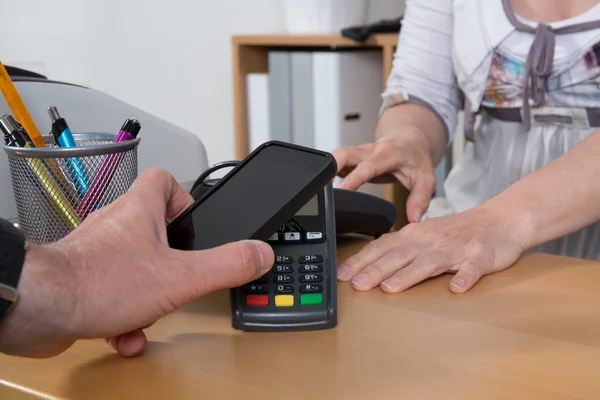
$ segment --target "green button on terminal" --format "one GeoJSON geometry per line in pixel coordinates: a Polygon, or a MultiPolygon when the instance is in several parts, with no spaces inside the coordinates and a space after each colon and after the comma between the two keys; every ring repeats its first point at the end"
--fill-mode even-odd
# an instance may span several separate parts
{"type": "Polygon", "coordinates": [[[323,298],[322,294],[305,294],[300,297],[300,304],[303,305],[315,305],[320,304],[323,302],[323,298]]]}

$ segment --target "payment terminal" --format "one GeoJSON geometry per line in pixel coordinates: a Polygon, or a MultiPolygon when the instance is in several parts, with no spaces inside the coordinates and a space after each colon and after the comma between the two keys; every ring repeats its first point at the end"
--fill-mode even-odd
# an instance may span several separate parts
{"type": "Polygon", "coordinates": [[[204,187],[205,177],[220,167],[233,166],[232,170],[200,195],[194,191],[195,202],[166,227],[170,247],[181,250],[202,250],[245,239],[256,239],[270,243],[275,253],[275,262],[265,275],[241,287],[231,289],[232,325],[235,329],[261,331],[293,331],[331,328],[337,324],[336,301],[336,268],[335,215],[332,182],[338,166],[330,153],[283,142],[271,141],[261,145],[242,161],[221,164],[208,169],[197,180],[197,188],[204,187]]]}
{"type": "Polygon", "coordinates": [[[335,327],[337,323],[336,235],[335,230],[335,213],[333,199],[333,188],[331,183],[326,186],[267,240],[275,252],[275,263],[269,272],[255,281],[231,291],[232,324],[235,329],[254,331],[289,331],[326,329],[335,327]]]}

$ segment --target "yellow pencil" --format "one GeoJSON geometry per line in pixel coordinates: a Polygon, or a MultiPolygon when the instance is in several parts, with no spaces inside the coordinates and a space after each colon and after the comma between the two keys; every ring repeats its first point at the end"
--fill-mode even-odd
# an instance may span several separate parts
{"type": "MultiPolygon", "coordinates": [[[[34,158],[27,159],[27,161],[37,176],[40,182],[46,191],[52,207],[63,224],[68,231],[74,230],[80,223],[80,219],[70,205],[71,203],[55,182],[50,172],[45,167],[42,161],[34,158]]],[[[31,148],[27,143],[24,148],[31,148]]]]}
{"type": "Polygon", "coordinates": [[[47,147],[45,142],[15,87],[3,64],[0,61],[0,90],[5,98],[15,117],[24,128],[30,137],[36,148],[37,147],[47,147]]]}

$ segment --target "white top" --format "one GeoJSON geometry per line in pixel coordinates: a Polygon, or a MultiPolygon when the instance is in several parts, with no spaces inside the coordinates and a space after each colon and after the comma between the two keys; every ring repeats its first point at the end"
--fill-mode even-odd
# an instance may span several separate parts
{"type": "MultiPolygon", "coordinates": [[[[424,218],[453,214],[476,206],[492,198],[520,179],[568,151],[598,128],[561,121],[526,119],[527,108],[534,114],[544,109],[568,111],[588,107],[600,107],[600,4],[577,17],[547,25],[534,23],[514,15],[507,0],[408,0],[392,71],[383,99],[382,110],[395,104],[410,101],[428,105],[444,122],[450,140],[456,129],[458,110],[463,105],[462,92],[465,99],[465,116],[482,108],[517,110],[521,123],[501,120],[484,113],[459,162],[455,165],[444,183],[446,198],[434,198],[424,218]],[[532,78],[528,86],[528,107],[524,107],[525,75],[532,78]],[[590,23],[586,30],[573,29],[574,24],[590,23]]],[[[596,223],[589,227],[562,238],[541,245],[532,250],[568,256],[600,260],[600,224],[596,223]]]]}
{"type": "MultiPolygon", "coordinates": [[[[493,107],[518,107],[522,105],[523,76],[526,60],[534,40],[534,34],[518,31],[512,24],[501,0],[407,0],[406,9],[392,71],[383,98],[385,108],[413,98],[429,103],[444,121],[450,137],[456,129],[458,109],[461,105],[460,92],[470,101],[473,111],[477,111],[481,105],[493,107]]],[[[600,28],[570,34],[557,34],[552,73],[548,80],[547,92],[549,104],[560,106],[574,106],[583,107],[600,106],[597,94],[599,49],[594,47],[600,40],[600,28]],[[572,88],[574,84],[580,84],[575,93],[572,88]]],[[[570,19],[549,24],[553,28],[558,29],[581,23],[600,20],[600,3],[584,14],[570,19]]],[[[539,25],[517,16],[518,20],[531,28],[539,25]]]]}

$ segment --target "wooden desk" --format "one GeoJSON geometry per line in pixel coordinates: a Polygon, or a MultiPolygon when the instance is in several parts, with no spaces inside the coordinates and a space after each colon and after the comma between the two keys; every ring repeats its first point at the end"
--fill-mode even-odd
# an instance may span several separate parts
{"type": "MultiPolygon", "coordinates": [[[[118,358],[102,340],[82,342],[58,358],[42,361],[0,357],[0,379],[55,396],[71,399],[261,399],[508,399],[545,399],[600,398],[600,382],[597,378],[600,359],[600,263],[529,254],[513,268],[484,279],[466,295],[453,295],[446,289],[450,278],[446,275],[428,281],[402,294],[388,295],[376,290],[366,293],[355,292],[346,284],[340,284],[339,328],[325,331],[279,334],[234,332],[230,327],[227,293],[216,293],[187,306],[156,324],[147,332],[151,342],[145,355],[131,359],[118,358]]],[[[341,244],[339,253],[342,260],[358,248],[361,242],[341,244]]],[[[0,396],[4,400],[12,399],[8,395],[0,396]]]]}
{"type": "MultiPolygon", "coordinates": [[[[398,40],[398,34],[375,34],[362,44],[350,39],[337,35],[236,35],[232,37],[233,87],[235,157],[241,160],[249,154],[248,112],[247,97],[247,75],[253,73],[268,73],[268,52],[275,50],[298,50],[313,51],[317,50],[366,49],[379,50],[382,57],[383,73],[382,92],[385,88],[387,79],[392,69],[393,58],[398,40]]],[[[398,217],[395,227],[400,228],[406,224],[408,220],[405,208],[408,192],[400,183],[386,185],[386,199],[397,205],[398,217]]]]}

